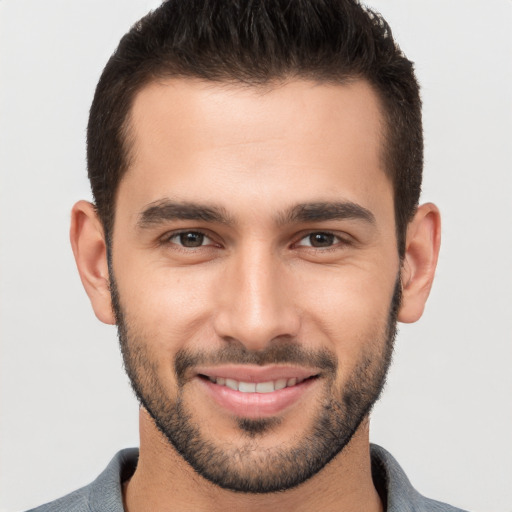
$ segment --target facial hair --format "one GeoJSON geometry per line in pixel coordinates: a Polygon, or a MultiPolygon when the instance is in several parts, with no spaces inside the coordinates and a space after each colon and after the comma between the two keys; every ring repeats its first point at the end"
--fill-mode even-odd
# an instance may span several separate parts
{"type": "Polygon", "coordinates": [[[308,350],[295,343],[273,339],[264,351],[250,352],[241,344],[231,344],[213,353],[196,352],[181,350],[177,352],[174,362],[177,385],[176,395],[171,397],[160,382],[156,362],[151,356],[148,345],[131,332],[130,323],[123,310],[112,270],[110,270],[110,283],[112,302],[124,364],[133,389],[140,403],[148,412],[157,427],[173,447],[198,474],[222,488],[245,493],[268,493],[282,491],[298,486],[322,470],[348,443],[381,394],[391,361],[396,330],[397,316],[401,299],[401,284],[398,276],[388,315],[387,324],[380,337],[367,343],[368,350],[364,353],[341,390],[334,385],[339,365],[335,354],[325,349],[308,350]],[[192,416],[188,409],[184,393],[187,371],[200,364],[213,365],[222,363],[245,364],[291,364],[319,368],[322,373],[324,392],[312,425],[291,447],[277,446],[271,449],[259,449],[258,439],[279,426],[279,417],[258,419],[238,418],[237,425],[244,438],[244,443],[237,445],[227,445],[208,437],[192,416]]]}

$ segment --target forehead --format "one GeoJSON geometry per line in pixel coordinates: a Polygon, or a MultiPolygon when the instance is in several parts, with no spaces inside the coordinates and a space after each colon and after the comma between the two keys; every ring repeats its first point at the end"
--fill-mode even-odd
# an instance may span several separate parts
{"type": "MultiPolygon", "coordinates": [[[[283,141],[287,137],[308,139],[313,143],[334,143],[342,147],[345,142],[353,144],[356,138],[364,145],[364,139],[379,135],[383,127],[380,104],[374,89],[364,80],[354,80],[344,84],[329,84],[301,80],[257,86],[211,82],[189,79],[170,79],[150,83],[137,93],[129,117],[129,125],[137,150],[148,145],[150,132],[153,139],[156,128],[165,126],[167,134],[160,131],[161,136],[171,136],[176,146],[186,147],[188,142],[193,142],[196,150],[200,150],[196,142],[201,141],[201,146],[211,144],[216,145],[223,142],[242,143],[256,142],[261,136],[283,141]],[[325,137],[329,132],[334,136],[325,137]]],[[[154,142],[164,142],[160,139],[154,142]]]]}
{"type": "Polygon", "coordinates": [[[131,150],[131,164],[120,185],[119,199],[128,188],[131,203],[147,204],[168,197],[180,199],[207,200],[215,195],[216,202],[243,197],[249,201],[264,197],[266,202],[295,203],[313,200],[356,199],[371,206],[372,197],[385,191],[391,198],[392,190],[383,168],[382,147],[384,125],[378,98],[370,85],[364,81],[355,81],[342,85],[320,84],[301,80],[261,87],[208,83],[185,79],[174,79],[150,83],[136,95],[129,119],[131,150]]]}

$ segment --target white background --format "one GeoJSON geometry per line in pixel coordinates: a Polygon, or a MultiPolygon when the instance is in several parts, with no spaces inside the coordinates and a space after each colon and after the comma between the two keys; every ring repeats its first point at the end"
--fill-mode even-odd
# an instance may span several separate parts
{"type": "MultiPolygon", "coordinates": [[[[77,488],[95,478],[118,449],[138,444],[137,406],[123,372],[114,328],[101,325],[93,315],[75,269],[68,241],[69,210],[75,200],[90,197],[85,166],[85,132],[88,110],[99,74],[124,31],[158,1],[154,0],[93,0],[78,2],[59,0],[0,0],[0,324],[1,346],[0,386],[0,510],[11,512],[40,504],[77,488]]],[[[372,439],[394,453],[416,487],[424,494],[478,512],[512,512],[512,120],[512,2],[508,0],[376,0],[370,3],[385,15],[405,53],[417,63],[417,72],[423,88],[426,159],[423,199],[437,202],[444,216],[443,245],[435,286],[423,319],[416,325],[402,327],[387,390],[374,414],[372,439]]]]}

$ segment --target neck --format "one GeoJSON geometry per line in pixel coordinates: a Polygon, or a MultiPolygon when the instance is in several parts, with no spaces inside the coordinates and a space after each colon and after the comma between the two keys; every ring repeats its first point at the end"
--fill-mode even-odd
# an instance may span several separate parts
{"type": "Polygon", "coordinates": [[[299,486],[284,492],[264,494],[246,494],[222,489],[197,474],[192,468],[175,450],[159,431],[145,410],[141,408],[140,419],[140,452],[138,466],[133,476],[124,486],[123,498],[126,512],[141,512],[147,510],[181,512],[203,510],[218,512],[233,510],[276,512],[291,510],[302,512],[321,510],[327,512],[344,510],[374,512],[383,512],[383,507],[372,480],[369,444],[369,422],[365,420],[346,447],[326,466],[319,473],[299,486]]]}

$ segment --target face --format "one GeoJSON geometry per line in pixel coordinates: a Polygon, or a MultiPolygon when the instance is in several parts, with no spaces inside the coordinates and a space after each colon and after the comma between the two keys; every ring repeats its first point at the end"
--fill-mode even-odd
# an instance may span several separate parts
{"type": "Polygon", "coordinates": [[[298,81],[262,89],[173,80],[147,86],[137,95],[130,118],[132,149],[131,167],[119,185],[110,266],[112,295],[126,368],[140,401],[172,445],[197,472],[221,487],[247,492],[269,492],[296,486],[322,469],[349,442],[380,393],[391,356],[399,298],[399,262],[395,232],[392,186],[384,173],[381,152],[383,124],[376,95],[365,82],[333,86],[298,81]]]}

